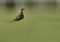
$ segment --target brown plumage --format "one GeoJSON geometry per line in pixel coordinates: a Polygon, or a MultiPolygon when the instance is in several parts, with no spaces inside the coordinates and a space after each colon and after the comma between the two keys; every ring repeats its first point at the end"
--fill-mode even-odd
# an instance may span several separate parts
{"type": "Polygon", "coordinates": [[[24,18],[23,9],[24,11],[23,7],[21,10],[21,14],[20,12],[19,15],[12,21],[11,22],[22,20],[24,18]]]}

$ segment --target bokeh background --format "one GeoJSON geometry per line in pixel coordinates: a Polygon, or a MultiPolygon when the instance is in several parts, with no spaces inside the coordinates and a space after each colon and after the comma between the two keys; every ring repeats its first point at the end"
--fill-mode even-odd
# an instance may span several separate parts
{"type": "Polygon", "coordinates": [[[0,42],[60,42],[60,0],[0,0],[0,42]],[[22,20],[17,22],[9,23],[11,21],[14,19],[15,19],[15,18],[19,13],[21,8],[25,8],[24,13],[25,18],[22,20]]]}

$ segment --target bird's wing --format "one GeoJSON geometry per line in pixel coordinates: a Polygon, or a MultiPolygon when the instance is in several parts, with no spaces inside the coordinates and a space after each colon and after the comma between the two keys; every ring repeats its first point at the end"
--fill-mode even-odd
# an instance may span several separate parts
{"type": "Polygon", "coordinates": [[[20,18],[20,15],[19,15],[15,18],[18,19],[20,18]]]}

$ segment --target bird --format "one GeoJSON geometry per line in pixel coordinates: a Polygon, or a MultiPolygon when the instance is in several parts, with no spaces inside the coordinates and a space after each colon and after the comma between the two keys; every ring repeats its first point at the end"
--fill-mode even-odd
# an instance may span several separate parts
{"type": "Polygon", "coordinates": [[[24,17],[23,9],[24,10],[26,9],[22,8],[21,7],[21,11],[17,17],[12,21],[9,22],[19,21],[23,19],[24,17]]]}

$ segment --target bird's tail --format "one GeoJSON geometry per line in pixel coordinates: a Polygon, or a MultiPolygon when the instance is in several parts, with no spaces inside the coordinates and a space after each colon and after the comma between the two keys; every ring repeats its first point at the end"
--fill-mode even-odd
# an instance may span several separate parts
{"type": "Polygon", "coordinates": [[[15,20],[11,20],[13,21],[10,21],[10,23],[15,22],[15,20]]]}

